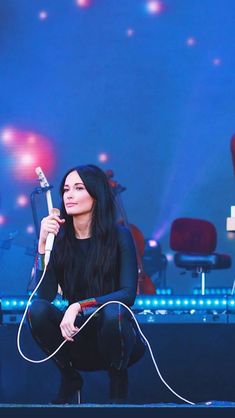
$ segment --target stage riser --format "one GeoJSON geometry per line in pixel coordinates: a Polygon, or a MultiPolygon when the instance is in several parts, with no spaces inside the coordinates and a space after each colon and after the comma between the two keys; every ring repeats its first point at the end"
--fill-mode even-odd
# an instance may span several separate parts
{"type": "MultiPolygon", "coordinates": [[[[211,400],[218,400],[235,401],[235,324],[165,324],[142,324],[143,332],[149,340],[163,376],[167,382],[177,392],[191,401],[196,402],[211,400]]],[[[58,388],[59,374],[52,361],[39,365],[29,363],[22,359],[18,353],[16,346],[17,325],[5,325],[0,327],[0,401],[10,403],[37,403],[47,404],[55,395],[58,388]]],[[[177,398],[170,393],[160,380],[154,367],[148,352],[146,352],[144,358],[129,369],[130,382],[129,403],[142,403],[177,402],[177,398]]],[[[107,403],[108,397],[108,382],[106,372],[88,372],[83,374],[85,381],[82,397],[82,402],[107,403]]],[[[38,348],[32,338],[27,327],[24,327],[21,341],[24,354],[37,359],[44,355],[38,348]]]]}
{"type": "Polygon", "coordinates": [[[189,407],[189,408],[169,406],[163,407],[156,406],[140,408],[120,406],[116,407],[90,406],[86,408],[79,407],[69,408],[70,407],[48,408],[42,407],[14,408],[10,407],[6,408],[0,408],[0,416],[7,418],[18,418],[22,416],[25,418],[65,418],[76,418],[80,417],[85,418],[118,418],[122,417],[127,418],[193,418],[234,418],[235,408],[221,408],[213,407],[209,408],[189,407]]]}

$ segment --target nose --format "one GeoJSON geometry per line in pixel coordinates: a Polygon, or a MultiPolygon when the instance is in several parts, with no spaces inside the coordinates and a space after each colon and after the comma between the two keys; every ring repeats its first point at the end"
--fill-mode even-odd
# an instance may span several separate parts
{"type": "Polygon", "coordinates": [[[73,193],[71,189],[70,191],[68,191],[66,198],[69,200],[73,198],[73,193]]]}

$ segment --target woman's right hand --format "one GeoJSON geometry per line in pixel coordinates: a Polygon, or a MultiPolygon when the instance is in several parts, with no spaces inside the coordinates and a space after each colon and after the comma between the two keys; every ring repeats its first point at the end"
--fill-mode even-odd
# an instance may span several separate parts
{"type": "Polygon", "coordinates": [[[38,247],[38,251],[41,255],[45,253],[45,246],[47,237],[49,233],[53,233],[55,236],[59,233],[60,225],[64,223],[66,219],[60,219],[58,215],[54,214],[52,214],[45,217],[43,218],[41,222],[40,234],[39,238],[38,247]]]}

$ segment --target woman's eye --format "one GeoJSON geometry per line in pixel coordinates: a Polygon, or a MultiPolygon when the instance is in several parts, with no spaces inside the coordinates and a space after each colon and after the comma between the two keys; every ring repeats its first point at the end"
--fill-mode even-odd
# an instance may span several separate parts
{"type": "Polygon", "coordinates": [[[65,193],[69,191],[69,189],[64,189],[63,192],[65,193]]]}
{"type": "Polygon", "coordinates": [[[83,190],[84,188],[85,187],[78,186],[77,185],[76,190],[83,190]]]}

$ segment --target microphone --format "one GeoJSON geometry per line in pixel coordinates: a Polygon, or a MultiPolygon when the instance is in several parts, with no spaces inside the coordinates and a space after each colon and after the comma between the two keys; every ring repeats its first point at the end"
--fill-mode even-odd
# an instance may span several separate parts
{"type": "MultiPolygon", "coordinates": [[[[55,236],[53,233],[48,233],[45,246],[45,256],[44,260],[45,266],[47,266],[49,262],[51,253],[53,247],[55,236]]],[[[50,212],[50,214],[59,216],[60,214],[60,210],[56,208],[52,208],[52,209],[50,212]]]]}

